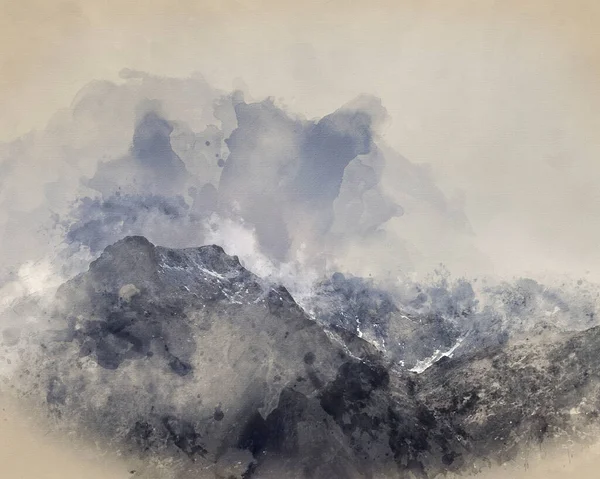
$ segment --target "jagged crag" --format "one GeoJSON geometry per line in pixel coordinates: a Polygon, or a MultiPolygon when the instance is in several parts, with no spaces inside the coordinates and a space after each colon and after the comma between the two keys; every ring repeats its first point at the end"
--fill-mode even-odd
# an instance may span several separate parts
{"type": "Polygon", "coordinates": [[[58,291],[56,309],[49,320],[60,326],[40,341],[39,349],[30,355],[28,391],[65,422],[83,433],[101,437],[127,447],[133,453],[174,457],[182,477],[265,478],[308,478],[435,477],[446,472],[471,472],[490,463],[509,461],[526,448],[562,434],[577,439],[596,423],[599,407],[600,329],[488,346],[453,359],[443,358],[420,375],[406,371],[353,333],[324,328],[305,313],[286,290],[257,277],[217,246],[176,250],[155,246],[142,237],[128,237],[107,248],[86,272],[65,283],[58,291]]]}

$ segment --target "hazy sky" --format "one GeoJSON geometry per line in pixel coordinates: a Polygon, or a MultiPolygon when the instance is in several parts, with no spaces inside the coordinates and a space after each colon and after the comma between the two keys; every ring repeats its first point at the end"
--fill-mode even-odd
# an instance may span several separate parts
{"type": "MultiPolygon", "coordinates": [[[[455,0],[290,2],[286,1],[150,0],[143,2],[120,0],[59,2],[54,0],[2,0],[0,19],[0,139],[8,140],[33,128],[42,128],[55,110],[68,106],[79,89],[91,79],[117,79],[119,70],[127,67],[169,76],[187,76],[197,71],[219,88],[244,87],[255,99],[270,95],[309,117],[325,115],[362,92],[380,96],[391,117],[385,130],[385,140],[413,162],[429,163],[438,183],[451,198],[464,203],[480,248],[491,257],[496,273],[515,274],[544,271],[582,273],[600,267],[600,175],[598,131],[600,52],[596,33],[600,24],[600,4],[592,0],[455,0]]],[[[393,191],[393,165],[388,165],[387,181],[393,191]]],[[[401,217],[395,227],[404,228],[401,217]]]]}

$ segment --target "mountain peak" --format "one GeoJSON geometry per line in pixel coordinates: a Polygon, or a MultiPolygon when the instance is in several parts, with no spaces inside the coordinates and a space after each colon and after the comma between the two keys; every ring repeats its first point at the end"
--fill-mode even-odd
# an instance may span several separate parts
{"type": "Polygon", "coordinates": [[[220,245],[213,244],[205,245],[198,247],[177,249],[164,247],[155,245],[144,236],[138,235],[131,235],[123,238],[105,248],[102,256],[107,255],[114,259],[120,255],[127,255],[159,251],[164,256],[173,261],[180,262],[191,258],[190,254],[194,254],[198,257],[203,259],[207,264],[221,270],[228,267],[237,267],[241,266],[238,256],[229,256],[220,245]]]}

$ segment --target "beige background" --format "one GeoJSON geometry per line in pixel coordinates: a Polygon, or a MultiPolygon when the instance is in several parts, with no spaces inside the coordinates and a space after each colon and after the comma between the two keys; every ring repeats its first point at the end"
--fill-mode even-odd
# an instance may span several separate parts
{"type": "MultiPolygon", "coordinates": [[[[600,278],[600,138],[600,81],[600,3],[595,0],[408,0],[331,1],[127,0],[57,1],[53,0],[0,0],[0,139],[9,140],[34,128],[42,128],[55,110],[67,107],[78,90],[91,79],[116,79],[120,68],[127,67],[164,75],[187,76],[198,70],[215,86],[227,89],[242,86],[257,98],[270,95],[309,117],[325,114],[362,92],[380,95],[392,118],[384,133],[387,141],[412,161],[429,163],[441,187],[451,197],[463,202],[473,227],[478,247],[490,257],[495,272],[504,275],[552,272],[600,278]]],[[[19,415],[4,413],[0,427],[0,476],[10,478],[97,478],[127,477],[105,461],[89,462],[43,438],[34,438],[32,426],[22,430],[19,415]]],[[[597,477],[596,455],[588,453],[571,462],[559,455],[543,463],[553,471],[537,472],[533,466],[523,477],[597,477]]],[[[499,477],[521,477],[516,473],[498,472],[499,477]]]]}

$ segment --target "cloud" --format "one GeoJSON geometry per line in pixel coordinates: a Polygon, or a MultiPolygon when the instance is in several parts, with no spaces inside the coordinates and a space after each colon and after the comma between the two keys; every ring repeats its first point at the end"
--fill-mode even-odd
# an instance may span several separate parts
{"type": "Polygon", "coordinates": [[[363,95],[320,118],[305,119],[272,99],[250,100],[248,93],[216,91],[200,76],[183,79],[157,77],[143,72],[124,70],[121,82],[94,81],[81,90],[68,109],[57,112],[44,130],[34,132],[0,148],[1,183],[0,204],[0,285],[16,297],[29,295],[29,287],[17,276],[23,265],[51,263],[61,281],[82,270],[109,245],[128,235],[143,235],[155,244],[181,248],[216,243],[237,256],[249,269],[286,285],[300,302],[307,305],[317,279],[339,270],[357,275],[373,274],[378,280],[389,279],[389,273],[422,271],[432,253],[439,259],[439,237],[448,248],[459,248],[474,256],[467,220],[459,206],[448,201],[436,186],[426,168],[412,163],[388,147],[379,132],[389,117],[379,98],[363,95]]]}
{"type": "Polygon", "coordinates": [[[257,251],[276,265],[290,264],[302,256],[306,268],[352,268],[357,266],[353,258],[367,252],[372,271],[391,266],[414,270],[436,248],[422,240],[432,230],[469,250],[468,224],[459,210],[446,200],[425,169],[407,160],[388,148],[378,132],[389,116],[377,97],[361,96],[321,118],[305,119],[270,99],[251,101],[242,92],[224,92],[212,88],[199,76],[185,79],[165,78],[125,69],[120,83],[96,81],[83,88],[69,109],[57,112],[45,130],[28,135],[2,147],[3,188],[0,203],[0,232],[6,252],[0,259],[5,275],[24,261],[84,249],[95,253],[126,234],[141,234],[167,246],[190,246],[206,242],[207,219],[213,215],[236,222],[255,234],[257,251]],[[404,221],[411,226],[402,231],[404,221]]]}

